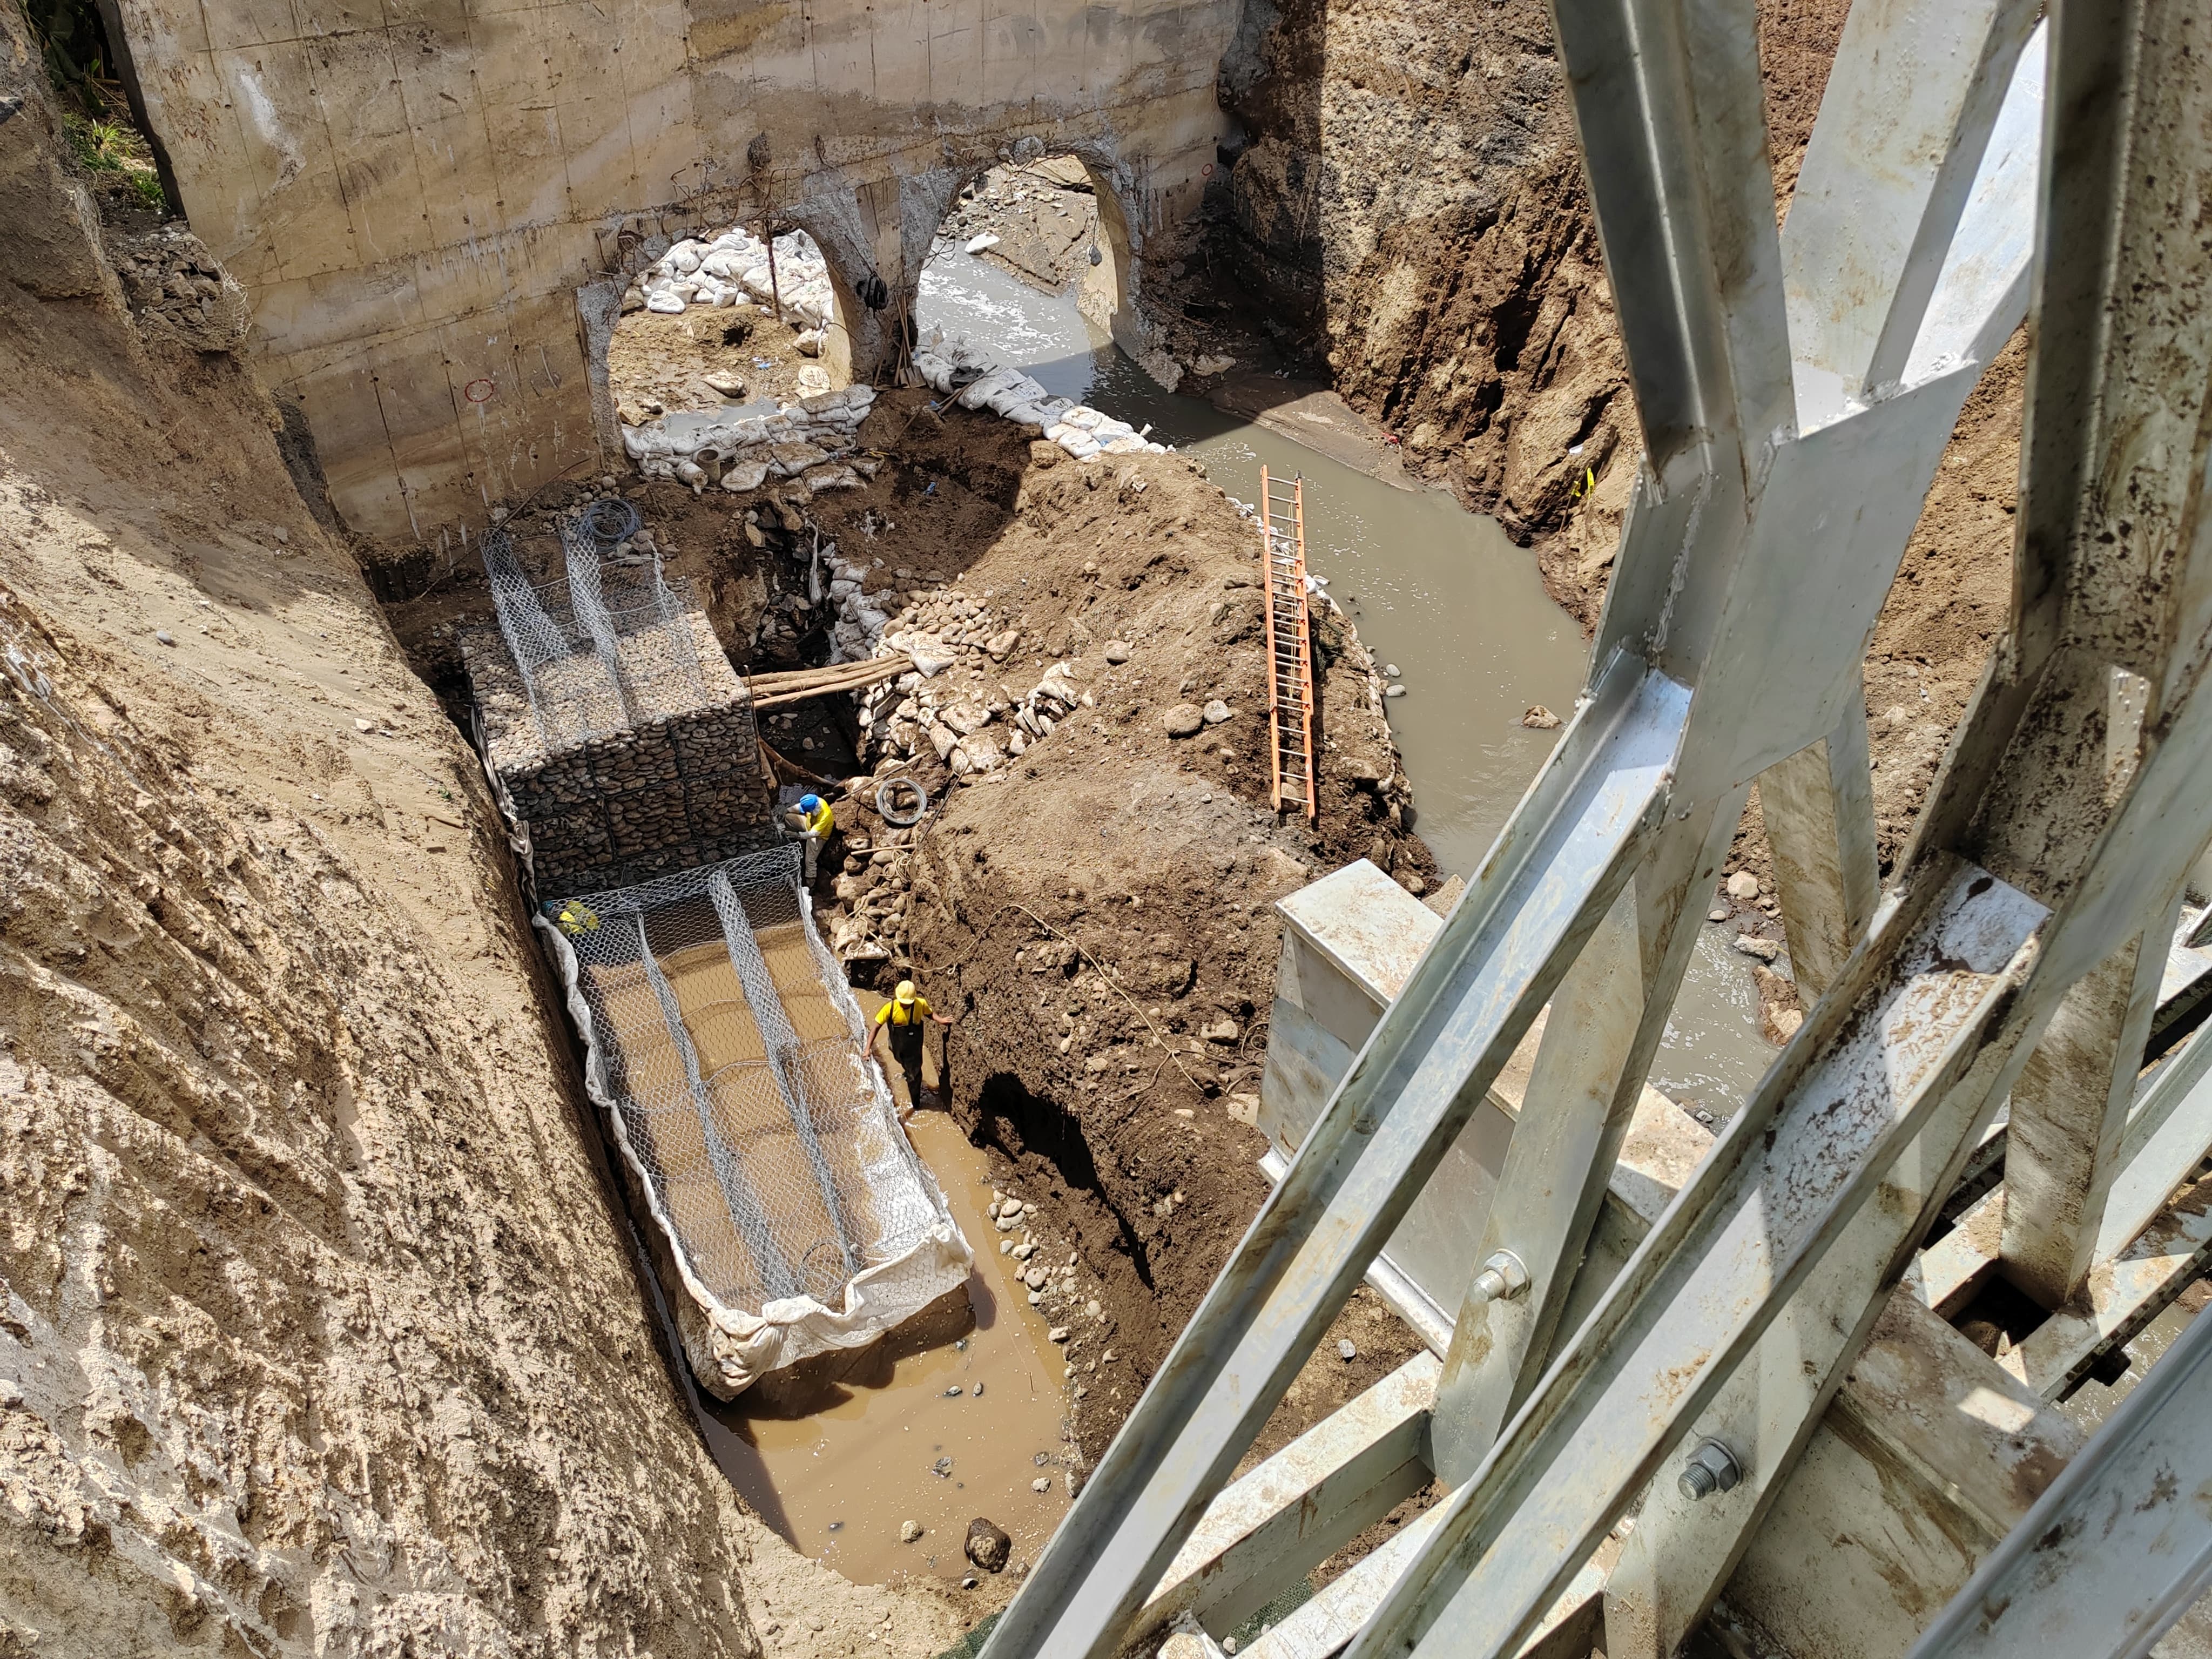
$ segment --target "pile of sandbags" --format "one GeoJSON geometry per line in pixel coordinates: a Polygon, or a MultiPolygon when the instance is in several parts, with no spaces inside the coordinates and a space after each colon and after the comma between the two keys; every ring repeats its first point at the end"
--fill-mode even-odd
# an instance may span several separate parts
{"type": "Polygon", "coordinates": [[[1010,421],[1042,428],[1044,436],[1076,459],[1086,460],[1100,455],[1164,452],[1165,446],[1147,440],[1148,426],[1142,432],[1085,405],[1049,393],[1041,384],[1017,369],[1000,366],[963,337],[947,338],[934,330],[929,338],[915,349],[911,360],[915,369],[933,389],[970,410],[988,409],[1010,421]]]}
{"type": "Polygon", "coordinates": [[[756,489],[772,478],[803,481],[808,493],[859,486],[860,462],[838,464],[854,451],[857,432],[877,397],[872,386],[858,385],[781,405],[775,411],[700,427],[680,437],[670,434],[663,419],[622,429],[625,450],[645,476],[678,478],[700,493],[712,482],[733,493],[756,489]]]}
{"type": "Polygon", "coordinates": [[[690,307],[731,307],[757,302],[767,309],[780,299],[785,319],[801,319],[813,333],[826,329],[835,313],[827,265],[816,244],[803,232],[793,232],[775,239],[775,280],[771,281],[768,245],[740,226],[705,242],[691,238],[678,242],[640,276],[623,301],[625,311],[642,309],[663,314],[679,314],[690,307]]]}

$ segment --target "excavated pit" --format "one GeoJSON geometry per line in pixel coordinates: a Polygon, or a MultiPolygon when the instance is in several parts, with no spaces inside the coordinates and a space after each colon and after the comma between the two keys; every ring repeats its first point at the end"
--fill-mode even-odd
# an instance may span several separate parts
{"type": "MultiPolygon", "coordinates": [[[[1008,361],[1182,449],[1081,471],[1002,422],[888,391],[860,434],[882,471],[794,512],[750,493],[620,477],[742,672],[807,666],[831,655],[836,612],[809,574],[815,529],[870,567],[861,591],[884,605],[995,605],[1023,642],[961,683],[1024,678],[1058,656],[1093,659],[1096,723],[986,783],[917,763],[937,804],[923,834],[897,837],[863,805],[848,811],[815,894],[825,915],[859,915],[838,884],[904,884],[894,952],[853,964],[863,985],[911,973],[958,1018],[942,1113],[914,1127],[979,1256],[966,1305],[777,1390],[700,1409],[708,1449],[754,1515],[848,1581],[929,1583],[955,1600],[902,1631],[902,1650],[926,1655],[1012,1589],[960,1556],[970,1513],[1007,1528],[1017,1564],[1034,1554],[1265,1193],[1238,1097],[1255,1089],[1279,937],[1268,902],[1314,873],[1363,855],[1422,890],[1469,868],[1553,740],[1522,712],[1571,703],[1632,470],[1618,346],[1536,4],[1515,2],[1479,24],[1352,4],[1289,7],[1224,84],[1244,122],[1222,220],[1148,261],[1146,307],[1197,398],[1166,393],[1095,325],[1054,332],[1036,305],[1096,230],[1075,175],[1045,180],[1060,207],[1040,228],[972,211],[957,231],[1001,236],[957,283],[923,279],[921,294],[1021,346],[1008,361]],[[1164,704],[1218,693],[1249,723],[1259,706],[1236,568],[1253,562],[1253,530],[1220,497],[1253,498],[1260,460],[1313,481],[1313,567],[1343,606],[1321,618],[1327,761],[1321,822],[1310,830],[1266,813],[1264,758],[1249,735],[1180,747],[1157,727],[1164,704]],[[1485,72],[1432,76],[1373,121],[1323,120],[1364,58],[1461,60],[1485,72]],[[1031,1199],[1032,1256],[1060,1267],[1034,1308],[981,1205],[996,1189],[1031,1199]],[[1371,176],[1412,124],[1437,127],[1451,165],[1360,199],[1342,181],[1371,176]],[[1402,485],[1442,483],[1497,523],[1402,485]],[[1107,640],[1136,635],[1128,665],[1097,663],[1107,640]],[[1514,144],[1460,144],[1507,123],[1514,144]]],[[[404,672],[380,660],[350,573],[270,469],[250,381],[225,356],[145,358],[60,313],[18,284],[19,408],[88,434],[80,455],[47,437],[8,456],[46,647],[88,665],[70,708],[142,724],[197,763],[156,769],[146,824],[190,858],[228,856],[241,789],[277,791],[255,854],[331,861],[468,963],[456,999],[501,1008],[489,1118],[395,1125],[393,1102],[332,1083],[345,1063],[310,1057],[339,1143],[402,1161],[450,1136],[553,1135],[556,1204],[582,1193],[574,1147],[524,1103],[564,1088],[530,1046],[556,1030],[509,915],[493,822],[404,672]],[[186,629],[195,607],[145,603],[133,560],[217,611],[199,630],[225,647],[273,613],[357,659],[348,674],[294,650],[239,679],[186,629]],[[301,694],[244,744],[191,732],[264,683],[301,694]],[[82,354],[125,392],[70,404],[50,369],[82,354]],[[120,431],[153,458],[127,489],[91,461],[120,431]],[[291,580],[274,603],[230,577],[260,559],[291,580]],[[191,506],[156,526],[117,505],[143,494],[191,506]],[[212,434],[246,434],[228,459],[191,445],[213,393],[212,434]],[[128,643],[154,622],[187,635],[179,656],[128,643]],[[489,891],[491,912],[440,898],[489,891]]],[[[610,1629],[651,1603],[686,1650],[842,1651],[864,1625],[827,1576],[791,1575],[671,1437],[639,1322],[608,1313],[614,1242],[593,1226],[573,1290],[623,1361],[603,1365],[538,1322],[576,1408],[532,1431],[582,1439],[615,1422],[637,1443],[633,1468],[563,1467],[592,1526],[684,1548],[744,1587],[747,1613],[643,1577],[599,1592],[583,1622],[610,1629]],[[622,1532],[607,1509],[642,1468],[666,1490],[622,1532]]],[[[2022,356],[2016,344],[1970,403],[1876,635],[1867,681],[1884,854],[1899,845],[2002,614],[2022,356]]],[[[608,356],[617,392],[705,422],[803,390],[798,331],[717,311],[624,316],[608,356]]],[[[1698,954],[1711,1014],[1679,1014],[1654,1079],[1703,1115],[1724,1115],[1772,1054],[1756,1027],[1789,1000],[1729,945],[1739,933],[1774,939],[1771,882],[1754,897],[1719,896],[1698,954]]],[[[471,552],[454,545],[356,548],[416,671],[464,718],[459,629],[489,617],[471,552]]],[[[1413,1352],[1407,1331],[1363,1292],[1333,1328],[1254,1453],[1271,1450],[1413,1352]]],[[[1842,4],[1772,0],[1761,8],[1772,124],[1786,190],[1842,4]]],[[[871,759],[848,699],[765,718],[789,784],[854,776],[871,759]]],[[[396,1214],[419,1200],[455,1210],[475,1176],[433,1158],[419,1194],[352,1199],[350,1236],[395,1239],[411,1271],[443,1235],[396,1214]]],[[[447,1548],[437,1505],[498,1498],[465,1471],[393,1527],[390,1547],[426,1559],[447,1548]]],[[[337,1431],[394,1459],[465,1455],[467,1432],[372,1419],[337,1431]]],[[[566,1592],[529,1543],[501,1539],[528,1607],[566,1592]]],[[[513,505],[524,538],[592,486],[571,483],[513,505]]],[[[474,1590],[492,1621],[530,1622],[507,1599],[506,1556],[474,1590]]],[[[408,1279],[394,1322],[438,1331],[437,1296],[408,1279]]],[[[485,1042],[484,1026],[441,1013],[431,1040],[459,1054],[485,1042]]],[[[176,1424],[160,1415],[123,1443],[185,1458],[176,1424]]],[[[497,1225],[553,1236],[562,1225],[500,1194],[497,1225]]],[[[1730,867],[1768,876],[1754,807],[1730,867]]],[[[386,970],[404,954],[338,927],[345,948],[386,970]]],[[[404,975],[370,994],[377,1016],[406,1024],[404,975]]],[[[24,1049],[64,1079],[82,1063],[28,1036],[24,1049]]],[[[104,305],[95,272],[63,301],[88,317],[104,305]]],[[[287,1356],[291,1339],[252,1328],[228,1340],[287,1356]]],[[[340,1369],[361,1363],[343,1334],[315,1334],[340,1369]]],[[[50,1176],[10,1164],[10,1182],[41,1198],[50,1176]]],[[[314,491],[295,408],[287,448],[314,491]]],[[[279,1573],[273,1607],[309,1599],[279,1573]]],[[[65,1428],[70,1457],[100,1436],[65,1428]]]]}

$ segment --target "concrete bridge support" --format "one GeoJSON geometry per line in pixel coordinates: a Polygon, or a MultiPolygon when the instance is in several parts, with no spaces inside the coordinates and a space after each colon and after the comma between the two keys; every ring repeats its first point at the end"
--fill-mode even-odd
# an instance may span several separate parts
{"type": "Polygon", "coordinates": [[[497,0],[435,0],[366,11],[352,0],[120,0],[132,64],[195,229],[252,294],[264,379],[306,415],[338,511],[356,530],[392,539],[432,543],[483,523],[489,507],[553,477],[611,465],[621,454],[604,385],[605,344],[626,279],[682,236],[766,219],[807,229],[824,248],[841,307],[831,365],[867,376],[889,354],[939,222],[962,185],[1024,140],[1083,158],[1097,180],[1121,295],[1129,293],[1146,240],[1193,211],[1216,163],[1215,69],[1237,24],[1236,0],[1160,0],[1106,10],[1063,0],[1012,9],[996,0],[896,3],[629,0],[509,8],[497,0]],[[879,313],[855,297],[876,276],[891,299],[879,313]]]}

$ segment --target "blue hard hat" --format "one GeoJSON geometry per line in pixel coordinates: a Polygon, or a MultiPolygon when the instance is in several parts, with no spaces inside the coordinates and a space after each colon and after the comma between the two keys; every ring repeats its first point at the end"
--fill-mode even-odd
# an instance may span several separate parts
{"type": "Polygon", "coordinates": [[[822,804],[819,797],[811,793],[802,796],[799,803],[800,808],[811,813],[818,809],[822,804]]]}

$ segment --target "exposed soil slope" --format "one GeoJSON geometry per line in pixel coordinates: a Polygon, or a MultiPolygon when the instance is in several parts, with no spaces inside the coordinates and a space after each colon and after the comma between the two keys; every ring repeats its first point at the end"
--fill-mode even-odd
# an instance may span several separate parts
{"type": "MultiPolygon", "coordinates": [[[[921,781],[936,805],[916,830],[895,833],[875,817],[851,700],[840,696],[765,715],[763,735],[787,759],[828,779],[842,834],[823,864],[816,896],[827,938],[884,939],[890,956],[858,955],[854,977],[883,990],[908,973],[960,1022],[952,1042],[950,1105],[970,1135],[1005,1154],[1006,1183],[1042,1206],[1036,1226],[1053,1268],[1042,1316],[1079,1327],[1069,1384],[1084,1447],[1097,1454],[1264,1197],[1261,1136],[1231,1115],[1257,1088],[1279,939],[1271,901],[1349,859],[1367,855],[1419,891],[1437,882],[1433,859],[1404,823],[1408,797],[1365,649],[1334,611],[1317,611],[1321,704],[1318,824],[1271,810],[1256,530],[1191,463],[1170,453],[1081,466],[988,412],[928,411],[922,392],[884,392],[859,435],[881,465],[857,487],[813,496],[777,483],[738,495],[646,479],[623,482],[672,572],[692,580],[739,668],[752,672],[822,659],[834,605],[806,597],[816,536],[864,567],[870,602],[903,618],[1016,636],[996,658],[977,648],[915,690],[915,697],[986,711],[1004,748],[1010,708],[1052,664],[1065,664],[1092,698],[1018,757],[983,777],[959,779],[927,742],[915,761],[882,765],[921,781]],[[1188,738],[1168,735],[1166,710],[1218,699],[1234,712],[1188,738]]],[[[427,676],[459,698],[453,629],[489,614],[483,585],[463,567],[431,594],[393,607],[399,634],[427,676]]],[[[509,520],[526,561],[554,556],[550,517],[580,491],[553,491],[509,520]]],[[[1360,1331],[1361,1362],[1323,1368],[1341,1393],[1365,1385],[1399,1346],[1360,1331]]]]}
{"type": "MultiPolygon", "coordinates": [[[[1391,0],[1290,0],[1279,9],[1256,6],[1224,73],[1224,95],[1253,135],[1232,170],[1231,257],[1215,261],[1276,304],[1297,304],[1323,337],[1338,391],[1402,439],[1411,470],[1441,483],[1535,546],[1548,590],[1589,629],[1596,622],[1635,469],[1635,423],[1612,305],[1545,6],[1518,0],[1479,9],[1408,9],[1391,0]],[[1575,499],[1586,468],[1595,489],[1575,499]]],[[[1991,368],[1964,414],[1874,638],[1866,672],[1883,867],[1898,850],[1982,665],[2006,600],[2024,350],[2018,341],[1991,368]]],[[[1786,208],[1848,8],[1847,0],[1761,0],[1759,41],[1778,200],[1786,208]]],[[[1731,865],[1768,874],[1755,798],[1731,865]]]]}
{"type": "Polygon", "coordinates": [[[1105,1379],[1086,1370],[1076,1414],[1085,1449],[1097,1455],[1263,1199],[1262,1137],[1231,1117],[1235,1095],[1255,1091],[1280,938],[1271,901],[1348,859],[1368,855],[1417,888],[1437,879],[1426,848],[1402,826],[1404,789],[1364,650],[1339,617],[1321,613],[1321,816],[1312,828],[1270,809],[1255,530],[1188,463],[1173,455],[1138,457],[1120,466],[1036,465],[1015,429],[979,416],[917,422],[872,489],[814,505],[849,557],[867,544],[862,520],[897,522],[883,538],[887,566],[908,560],[908,526],[994,504],[1000,523],[972,539],[954,591],[989,604],[1021,637],[998,673],[1015,702],[1051,662],[1066,661],[1093,701],[990,779],[945,792],[951,775],[932,763],[919,769],[944,802],[910,868],[907,925],[915,969],[939,1006],[957,1012],[951,1106],[974,1133],[1006,1153],[1025,1195],[1043,1187],[1056,1249],[1063,1238],[1079,1271],[1047,1289],[1047,1310],[1073,1319],[1127,1368],[1105,1379]],[[1196,735],[1170,737],[1165,711],[1218,698],[1235,712],[1196,735]]]}
{"type": "MultiPolygon", "coordinates": [[[[403,659],[351,562],[322,537],[277,459],[275,411],[232,357],[145,347],[109,279],[52,299],[0,282],[0,1652],[46,1655],[756,1655],[761,1630],[785,1629],[778,1653],[849,1652],[879,1629],[906,1655],[938,1651],[951,1620],[819,1573],[741,1513],[686,1419],[580,1117],[472,758],[403,659]]],[[[0,134],[2,173],[21,179],[41,114],[36,88],[6,87],[29,104],[0,134]]],[[[83,219],[0,231],[13,271],[22,234],[97,264],[83,219]]]]}

